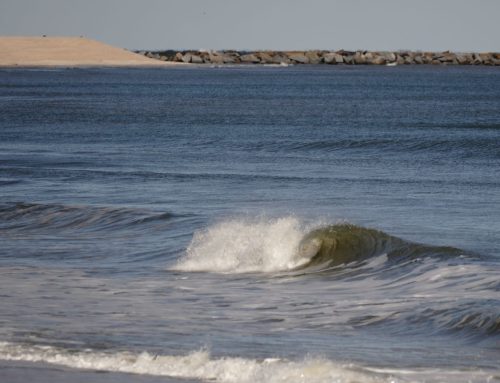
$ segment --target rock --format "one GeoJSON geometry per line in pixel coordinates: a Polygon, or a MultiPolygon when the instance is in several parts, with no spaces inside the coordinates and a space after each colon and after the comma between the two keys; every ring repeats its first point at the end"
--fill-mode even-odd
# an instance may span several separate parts
{"type": "Polygon", "coordinates": [[[421,57],[423,56],[417,55],[415,56],[414,56],[413,60],[415,64],[423,64],[424,62],[423,58],[421,57]]]}
{"type": "Polygon", "coordinates": [[[401,56],[398,54],[396,56],[396,62],[398,65],[402,65],[405,64],[405,59],[401,56]]]}
{"type": "Polygon", "coordinates": [[[278,53],[273,56],[272,57],[271,63],[276,64],[289,64],[290,62],[289,58],[286,56],[280,53],[278,53]]]}
{"type": "Polygon", "coordinates": [[[366,64],[366,59],[364,54],[360,52],[356,52],[356,53],[353,57],[353,62],[358,65],[366,64]]]}
{"type": "Polygon", "coordinates": [[[384,56],[380,55],[376,56],[371,60],[372,65],[384,65],[386,64],[386,60],[384,56]]]}
{"type": "Polygon", "coordinates": [[[204,61],[199,55],[193,54],[191,56],[191,63],[197,64],[201,64],[205,62],[204,61]]]}
{"type": "Polygon", "coordinates": [[[353,56],[351,55],[342,55],[344,63],[349,64],[353,64],[354,62],[353,56]]]}
{"type": "Polygon", "coordinates": [[[182,55],[182,61],[185,63],[190,63],[191,61],[191,57],[192,57],[191,53],[187,53],[182,55]]]}
{"type": "Polygon", "coordinates": [[[483,61],[480,55],[476,53],[474,53],[473,56],[473,65],[479,65],[483,64],[483,61]]]}
{"type": "Polygon", "coordinates": [[[483,64],[488,65],[492,65],[493,63],[492,61],[493,57],[491,53],[479,53],[479,57],[480,57],[483,63],[483,64]]]}
{"type": "Polygon", "coordinates": [[[260,61],[258,57],[256,55],[252,54],[245,54],[241,56],[240,57],[240,61],[247,64],[250,63],[259,63],[260,61]]]}
{"type": "Polygon", "coordinates": [[[256,56],[260,61],[260,63],[265,64],[269,64],[273,63],[273,58],[269,53],[265,52],[258,52],[257,51],[256,56]]]}
{"type": "Polygon", "coordinates": [[[382,56],[383,55],[387,62],[394,62],[398,59],[397,58],[395,54],[396,53],[390,52],[381,52],[382,56]]]}
{"type": "Polygon", "coordinates": [[[300,64],[305,64],[309,63],[309,60],[303,52],[291,52],[287,54],[287,55],[290,60],[300,64]]]}
{"type": "Polygon", "coordinates": [[[323,62],[327,64],[335,64],[337,63],[335,57],[336,59],[336,53],[330,52],[323,54],[323,62]]]}
{"type": "Polygon", "coordinates": [[[467,57],[467,55],[463,54],[457,54],[456,58],[458,63],[461,65],[465,65],[469,63],[470,62],[467,57]]]}
{"type": "Polygon", "coordinates": [[[177,62],[181,62],[183,61],[183,57],[182,53],[178,52],[177,52],[174,57],[173,61],[177,62]]]}
{"type": "Polygon", "coordinates": [[[210,52],[204,61],[207,62],[214,64],[223,64],[224,62],[224,57],[223,53],[219,52],[210,52]]]}
{"type": "Polygon", "coordinates": [[[337,53],[335,55],[335,60],[337,64],[342,64],[344,63],[344,59],[342,55],[337,53]]]}
{"type": "Polygon", "coordinates": [[[415,64],[414,57],[413,57],[409,55],[408,55],[404,57],[404,64],[409,65],[415,64]]]}
{"type": "Polygon", "coordinates": [[[322,59],[318,54],[318,52],[316,51],[307,51],[305,54],[306,58],[307,58],[309,63],[312,64],[317,64],[321,63],[322,59]]]}

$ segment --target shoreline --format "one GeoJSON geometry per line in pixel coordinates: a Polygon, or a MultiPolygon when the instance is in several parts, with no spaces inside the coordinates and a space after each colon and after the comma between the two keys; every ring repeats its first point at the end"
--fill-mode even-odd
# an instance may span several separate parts
{"type": "Polygon", "coordinates": [[[291,51],[267,50],[249,51],[227,50],[216,51],[204,50],[184,50],[180,51],[170,50],[146,51],[136,51],[137,54],[162,62],[221,65],[221,64],[268,65],[331,65],[385,65],[389,66],[402,65],[471,65],[500,66],[500,52],[472,52],[458,53],[447,51],[442,52],[402,51],[354,51],[340,50],[336,51],[320,50],[291,51]]]}

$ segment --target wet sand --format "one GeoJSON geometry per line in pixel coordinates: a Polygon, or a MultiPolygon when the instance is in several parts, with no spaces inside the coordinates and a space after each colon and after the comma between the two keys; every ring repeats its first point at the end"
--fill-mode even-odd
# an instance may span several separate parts
{"type": "Polygon", "coordinates": [[[198,382],[194,380],[179,379],[168,377],[111,372],[107,372],[77,369],[72,369],[62,366],[37,362],[13,361],[8,361],[2,360],[0,363],[0,377],[2,382],[17,383],[33,382],[42,383],[62,382],[83,383],[91,382],[96,383],[182,383],[198,382]]]}

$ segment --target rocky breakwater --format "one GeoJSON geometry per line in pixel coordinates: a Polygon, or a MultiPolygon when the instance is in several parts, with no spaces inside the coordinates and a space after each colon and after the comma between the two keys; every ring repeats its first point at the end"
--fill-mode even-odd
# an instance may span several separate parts
{"type": "Polygon", "coordinates": [[[344,50],[334,51],[319,50],[301,51],[238,51],[234,50],[214,51],[195,51],[191,50],[183,51],[166,50],[164,51],[144,51],[136,52],[145,56],[163,61],[218,65],[231,64],[299,65],[306,64],[349,65],[418,65],[422,64],[441,65],[479,65],[500,66],[500,53],[496,52],[472,53],[456,53],[448,51],[442,52],[400,51],[395,52],[383,51],[348,51],[344,50]]]}

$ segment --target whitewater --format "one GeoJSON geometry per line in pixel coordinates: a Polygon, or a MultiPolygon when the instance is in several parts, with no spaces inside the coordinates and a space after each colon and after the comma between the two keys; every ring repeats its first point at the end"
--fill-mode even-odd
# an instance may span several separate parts
{"type": "Polygon", "coordinates": [[[495,67],[306,67],[123,69],[0,70],[0,380],[11,383],[31,381],[145,382],[494,382],[500,380],[500,246],[500,150],[500,74],[495,67]]]}

